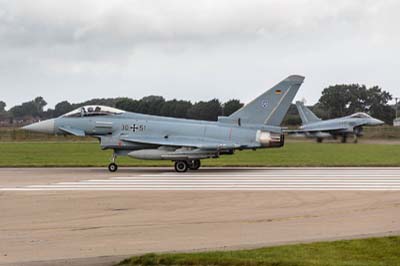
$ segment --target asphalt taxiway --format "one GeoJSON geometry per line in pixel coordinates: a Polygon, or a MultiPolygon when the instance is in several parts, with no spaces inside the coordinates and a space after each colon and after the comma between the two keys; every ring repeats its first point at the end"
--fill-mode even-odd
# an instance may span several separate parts
{"type": "Polygon", "coordinates": [[[109,265],[127,255],[151,252],[246,248],[290,243],[372,236],[400,234],[400,168],[266,168],[204,169],[200,171],[177,174],[167,168],[122,168],[119,172],[111,174],[100,168],[51,168],[19,169],[5,168],[0,170],[0,264],[9,265],[91,265],[109,265]]]}

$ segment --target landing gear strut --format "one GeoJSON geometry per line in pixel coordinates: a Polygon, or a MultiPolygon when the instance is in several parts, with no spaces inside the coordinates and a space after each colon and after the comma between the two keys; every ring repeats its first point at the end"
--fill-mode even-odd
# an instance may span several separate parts
{"type": "Polygon", "coordinates": [[[115,163],[116,159],[116,155],[114,152],[112,156],[112,161],[108,166],[108,170],[111,172],[116,172],[118,169],[118,165],[115,163]]]}
{"type": "Polygon", "coordinates": [[[347,143],[347,135],[343,135],[341,141],[343,143],[347,143]]]}

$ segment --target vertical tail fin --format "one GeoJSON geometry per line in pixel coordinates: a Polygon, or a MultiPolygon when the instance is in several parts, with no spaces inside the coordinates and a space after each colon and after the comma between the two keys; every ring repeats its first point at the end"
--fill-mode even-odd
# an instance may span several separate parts
{"type": "Polygon", "coordinates": [[[244,122],[255,124],[264,124],[274,126],[280,126],[295,96],[304,80],[305,78],[301,76],[294,75],[287,78],[246,105],[228,118],[233,119],[240,119],[244,122]]]}
{"type": "Polygon", "coordinates": [[[305,107],[303,102],[298,101],[296,104],[299,114],[303,124],[305,124],[320,121],[321,119],[314,114],[311,110],[306,107],[305,107]]]}

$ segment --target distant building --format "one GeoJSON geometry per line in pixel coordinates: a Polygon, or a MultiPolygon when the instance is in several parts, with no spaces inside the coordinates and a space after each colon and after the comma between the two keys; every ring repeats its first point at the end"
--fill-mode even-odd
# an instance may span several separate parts
{"type": "Polygon", "coordinates": [[[397,118],[393,120],[393,125],[396,127],[400,127],[400,118],[397,118]]]}

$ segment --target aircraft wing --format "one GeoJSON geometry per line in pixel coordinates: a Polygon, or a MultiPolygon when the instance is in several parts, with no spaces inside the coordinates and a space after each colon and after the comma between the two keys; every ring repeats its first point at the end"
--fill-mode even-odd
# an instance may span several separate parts
{"type": "Polygon", "coordinates": [[[120,140],[135,143],[155,145],[163,146],[178,147],[190,147],[197,148],[203,150],[219,150],[234,149],[242,147],[241,146],[232,142],[222,141],[210,139],[206,139],[185,137],[174,137],[164,138],[144,136],[120,136],[120,140]]]}
{"type": "Polygon", "coordinates": [[[284,128],[283,133],[286,133],[290,135],[300,134],[304,134],[307,132],[303,130],[285,130],[284,128]]]}

